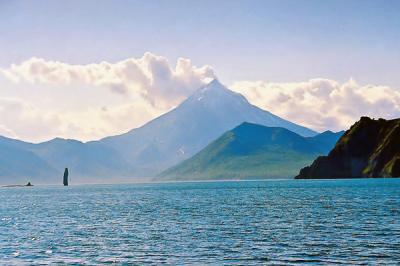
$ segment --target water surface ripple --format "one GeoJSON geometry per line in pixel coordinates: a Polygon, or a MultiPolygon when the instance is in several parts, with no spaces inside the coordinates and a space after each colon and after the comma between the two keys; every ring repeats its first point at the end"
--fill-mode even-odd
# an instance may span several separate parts
{"type": "Polygon", "coordinates": [[[38,186],[30,188],[0,188],[0,261],[2,265],[58,264],[94,265],[112,263],[154,264],[241,265],[266,264],[270,265],[321,264],[372,264],[387,265],[400,264],[400,179],[369,180],[303,181],[295,180],[279,181],[170,183],[164,184],[97,185],[88,185],[64,187],[50,186],[38,186]]]}

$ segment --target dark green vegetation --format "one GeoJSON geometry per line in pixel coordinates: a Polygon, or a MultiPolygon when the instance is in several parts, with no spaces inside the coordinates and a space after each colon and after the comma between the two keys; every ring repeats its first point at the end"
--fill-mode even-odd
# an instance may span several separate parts
{"type": "Polygon", "coordinates": [[[318,158],[309,166],[302,169],[296,178],[300,179],[323,178],[354,178],[371,177],[375,178],[380,177],[400,177],[400,119],[390,120],[378,119],[380,120],[374,120],[368,117],[362,117],[359,121],[354,124],[340,139],[328,156],[322,156],[318,158]]]}
{"type": "Polygon", "coordinates": [[[248,123],[244,123],[232,130],[227,132],[191,158],[165,171],[158,176],[158,180],[196,180],[270,178],[289,178],[297,174],[299,169],[312,162],[318,155],[325,154],[331,149],[343,132],[335,133],[328,131],[313,137],[303,137],[293,132],[283,128],[277,127],[269,127],[248,123]]]}

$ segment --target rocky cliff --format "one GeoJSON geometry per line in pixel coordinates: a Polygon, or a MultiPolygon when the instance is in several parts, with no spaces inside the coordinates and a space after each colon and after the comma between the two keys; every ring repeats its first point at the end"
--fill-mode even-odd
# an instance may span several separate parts
{"type": "Polygon", "coordinates": [[[381,119],[375,120],[368,117],[362,117],[359,121],[354,124],[338,141],[335,146],[327,156],[320,156],[311,165],[302,169],[296,179],[316,179],[339,178],[364,178],[391,177],[400,177],[400,119],[389,120],[381,119]]]}

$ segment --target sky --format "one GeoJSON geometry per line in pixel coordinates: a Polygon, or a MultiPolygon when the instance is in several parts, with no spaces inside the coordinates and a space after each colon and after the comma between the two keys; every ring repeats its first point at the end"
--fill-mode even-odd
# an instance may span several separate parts
{"type": "Polygon", "coordinates": [[[121,133],[141,125],[176,106],[198,87],[215,77],[230,88],[241,93],[252,103],[292,121],[319,131],[345,129],[362,115],[392,118],[400,116],[400,28],[400,1],[314,1],[310,0],[274,1],[30,1],[0,1],[0,135],[36,142],[58,137],[90,140],[121,133]]]}

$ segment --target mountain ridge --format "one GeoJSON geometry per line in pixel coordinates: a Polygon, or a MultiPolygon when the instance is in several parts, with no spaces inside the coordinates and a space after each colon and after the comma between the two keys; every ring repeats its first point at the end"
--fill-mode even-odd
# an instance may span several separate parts
{"type": "MultiPolygon", "coordinates": [[[[263,125],[276,126],[281,126],[307,136],[315,136],[316,132],[283,119],[269,112],[250,104],[244,96],[228,89],[217,80],[215,80],[200,88],[174,109],[148,122],[144,125],[119,135],[107,137],[96,141],[82,142],[77,140],[57,138],[40,143],[30,143],[14,140],[3,141],[3,144],[11,148],[29,151],[32,160],[44,160],[43,166],[51,174],[46,182],[60,175],[64,168],[68,167],[71,172],[71,180],[76,178],[82,182],[93,182],[93,180],[113,180],[120,178],[126,181],[147,180],[174,165],[192,156],[228,130],[246,121],[263,125]]],[[[37,169],[28,169],[20,172],[16,166],[17,175],[30,178],[34,181],[42,175],[35,174],[37,169]]],[[[0,173],[0,177],[7,178],[6,173],[0,173]]],[[[29,158],[28,153],[22,158],[29,158]]],[[[0,170],[2,166],[0,161],[0,170]]]]}
{"type": "Polygon", "coordinates": [[[287,129],[278,127],[268,127],[251,123],[245,122],[226,132],[199,152],[190,158],[170,168],[158,175],[155,180],[159,181],[174,180],[180,180],[184,181],[191,180],[228,179],[265,178],[287,178],[292,177],[297,173],[300,168],[309,163],[319,155],[327,153],[337,140],[342,132],[326,134],[321,138],[313,137],[303,137],[287,129]]]}
{"type": "Polygon", "coordinates": [[[168,168],[193,155],[226,131],[246,121],[264,125],[286,127],[296,132],[309,136],[317,134],[316,132],[288,121],[250,104],[244,96],[228,89],[216,79],[197,90],[177,107],[169,112],[147,123],[141,127],[120,135],[104,138],[100,142],[121,151],[124,157],[132,162],[137,174],[153,176],[168,168]]]}

